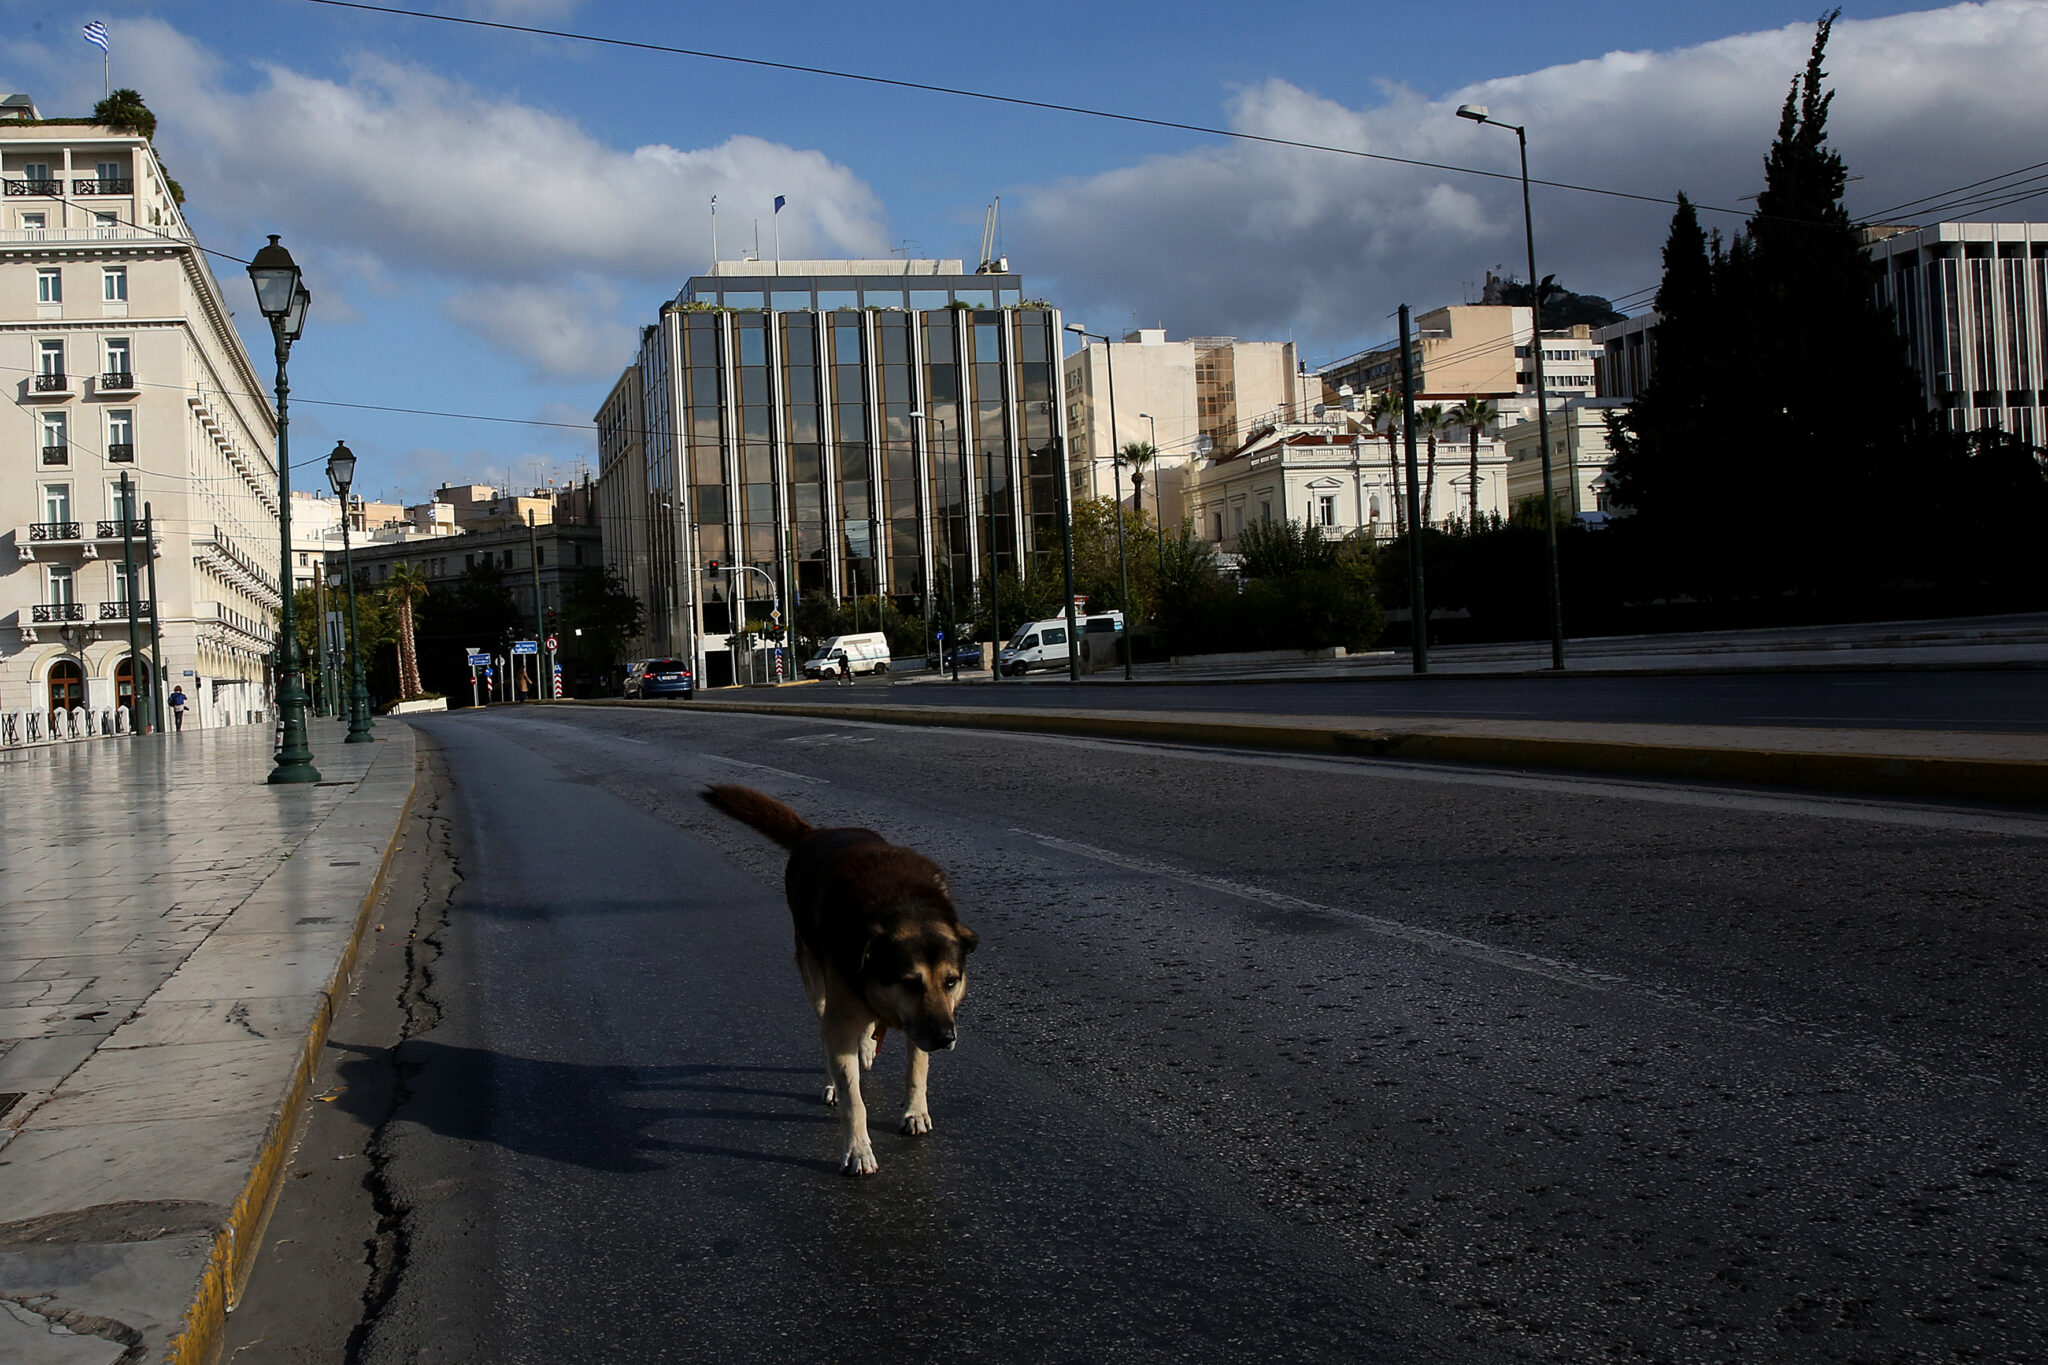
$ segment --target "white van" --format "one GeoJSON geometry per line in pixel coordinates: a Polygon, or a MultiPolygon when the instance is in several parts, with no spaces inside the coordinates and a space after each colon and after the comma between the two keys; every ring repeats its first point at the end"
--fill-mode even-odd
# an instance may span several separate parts
{"type": "MultiPolygon", "coordinates": [[[[999,666],[1004,675],[1017,676],[1036,668],[1053,668],[1065,666],[1069,659],[1068,623],[1065,616],[1027,623],[1018,629],[1009,644],[999,652],[999,666]]],[[[1078,615],[1076,625],[1084,633],[1092,629],[1121,631],[1124,627],[1121,611],[1078,615]]]]}
{"type": "Polygon", "coordinates": [[[821,678],[836,678],[842,676],[842,668],[847,674],[887,673],[890,662],[890,649],[885,635],[881,631],[828,637],[821,643],[815,655],[802,665],[805,676],[821,678]]]}

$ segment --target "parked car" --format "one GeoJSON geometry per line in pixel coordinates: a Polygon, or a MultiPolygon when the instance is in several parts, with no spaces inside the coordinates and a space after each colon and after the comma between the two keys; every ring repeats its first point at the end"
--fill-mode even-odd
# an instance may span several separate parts
{"type": "Polygon", "coordinates": [[[937,671],[950,671],[954,661],[962,669],[978,669],[981,665],[981,646],[977,641],[961,641],[953,646],[953,663],[943,659],[940,651],[935,648],[927,652],[925,661],[928,668],[937,671]]]}
{"type": "Polygon", "coordinates": [[[639,660],[628,667],[622,695],[627,698],[680,697],[686,700],[693,698],[694,676],[687,662],[670,658],[639,660]]]}
{"type": "MultiPolygon", "coordinates": [[[[1057,668],[1066,666],[1070,656],[1067,622],[1063,616],[1024,624],[998,654],[998,666],[1005,675],[1017,676],[1036,668],[1057,668]]],[[[1082,632],[1099,631],[1122,631],[1123,623],[1121,611],[1080,615],[1076,622],[1082,632]]]]}

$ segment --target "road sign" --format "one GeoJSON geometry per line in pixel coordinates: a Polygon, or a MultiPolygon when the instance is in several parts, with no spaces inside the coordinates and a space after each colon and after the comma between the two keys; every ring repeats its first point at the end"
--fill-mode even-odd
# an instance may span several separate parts
{"type": "Polygon", "coordinates": [[[564,688],[562,667],[558,664],[553,669],[553,695],[557,700],[564,697],[564,688]]]}
{"type": "Polygon", "coordinates": [[[490,666],[491,657],[488,653],[473,652],[467,655],[467,664],[472,668],[482,668],[490,666]]]}
{"type": "Polygon", "coordinates": [[[496,671],[495,666],[487,666],[485,669],[485,676],[494,680],[496,671]]]}
{"type": "Polygon", "coordinates": [[[546,649],[551,653],[557,651],[558,647],[558,641],[557,637],[550,635],[545,642],[546,649]]]}
{"type": "Polygon", "coordinates": [[[530,640],[515,641],[512,647],[512,654],[516,656],[525,655],[536,655],[540,652],[537,642],[530,640]]]}

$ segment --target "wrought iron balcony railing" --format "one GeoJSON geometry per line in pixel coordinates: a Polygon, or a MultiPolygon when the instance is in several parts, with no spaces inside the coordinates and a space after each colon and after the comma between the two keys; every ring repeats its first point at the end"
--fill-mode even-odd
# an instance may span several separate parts
{"type": "Polygon", "coordinates": [[[146,540],[150,533],[150,523],[145,519],[135,519],[127,521],[115,519],[98,521],[96,528],[96,538],[100,540],[120,539],[130,534],[139,540],[146,540]]]}
{"type": "Polygon", "coordinates": [[[31,608],[31,618],[33,624],[49,624],[84,620],[84,603],[52,603],[50,604],[33,604],[31,608]]]}
{"type": "Polygon", "coordinates": [[[61,196],[63,192],[63,181],[56,179],[24,179],[8,179],[4,183],[6,196],[61,196]]]}
{"type": "Polygon", "coordinates": [[[127,391],[137,388],[133,373],[125,371],[101,373],[98,382],[98,388],[103,391],[127,391]]]}
{"type": "Polygon", "coordinates": [[[59,445],[55,446],[43,446],[42,451],[42,464],[46,466],[58,466],[69,465],[68,445],[59,445]]]}
{"type": "Polygon", "coordinates": [[[134,463],[134,443],[110,443],[107,448],[107,461],[114,463],[134,463]]]}
{"type": "MultiPolygon", "coordinates": [[[[99,617],[100,621],[123,620],[127,619],[129,612],[129,603],[124,601],[104,601],[99,604],[99,617]]],[[[154,605],[150,600],[139,599],[134,602],[135,613],[138,619],[145,618],[153,611],[154,605]]]]}
{"type": "Polygon", "coordinates": [[[82,539],[82,524],[78,522],[44,522],[31,524],[29,528],[31,542],[76,542],[82,539]]]}
{"type": "Polygon", "coordinates": [[[39,393],[67,391],[69,386],[68,377],[64,372],[40,372],[34,375],[33,390],[39,393]]]}
{"type": "Polygon", "coordinates": [[[129,178],[112,178],[110,179],[74,179],[72,183],[72,191],[74,195],[126,195],[133,192],[133,180],[129,178]]]}

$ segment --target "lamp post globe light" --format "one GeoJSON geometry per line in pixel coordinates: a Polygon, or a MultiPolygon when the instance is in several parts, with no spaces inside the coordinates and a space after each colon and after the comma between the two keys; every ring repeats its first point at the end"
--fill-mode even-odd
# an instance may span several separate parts
{"type": "Polygon", "coordinates": [[[349,676],[346,692],[348,723],[347,743],[373,742],[370,706],[362,669],[356,607],[356,588],[352,559],[352,544],[349,533],[349,496],[357,459],[345,444],[338,442],[327,463],[329,481],[341,502],[347,596],[347,648],[349,676]]]}
{"type": "Polygon", "coordinates": [[[282,739],[268,781],[273,784],[310,783],[320,781],[307,740],[306,720],[307,696],[301,675],[302,664],[296,634],[292,555],[287,363],[291,345],[299,339],[310,298],[294,260],[273,234],[266,246],[258,250],[248,269],[260,310],[270,325],[275,345],[277,434],[276,449],[281,547],[280,565],[281,627],[277,655],[279,675],[278,700],[282,723],[282,739]]]}
{"type": "MultiPolygon", "coordinates": [[[[1115,496],[1118,558],[1120,578],[1121,604],[1125,621],[1122,644],[1125,679],[1134,681],[1134,669],[1132,643],[1134,614],[1130,600],[1125,543],[1125,532],[1121,492],[1122,456],[1116,445],[1117,435],[1113,367],[1113,349],[1107,336],[1090,332],[1080,323],[1068,323],[1064,329],[1083,337],[1085,345],[1088,340],[1099,340],[1104,343],[1110,408],[1110,441],[1113,452],[1113,469],[1117,470],[1115,496]]],[[[1070,642],[1071,651],[1079,642],[1070,642]]]]}
{"type": "Polygon", "coordinates": [[[1543,514],[1552,641],[1552,669],[1561,670],[1565,667],[1551,450],[1547,420],[1547,397],[1543,361],[1541,318],[1541,279],[1536,272],[1525,127],[1491,119],[1488,106],[1465,103],[1456,110],[1456,116],[1480,124],[1504,128],[1516,133],[1519,149],[1532,319],[1531,348],[1539,430],[1539,445],[1543,486],[1543,514]]]}

